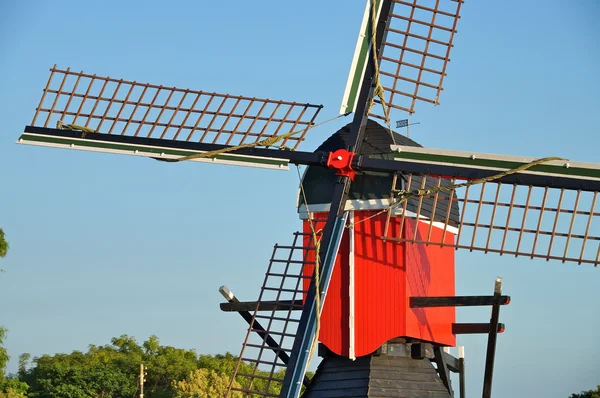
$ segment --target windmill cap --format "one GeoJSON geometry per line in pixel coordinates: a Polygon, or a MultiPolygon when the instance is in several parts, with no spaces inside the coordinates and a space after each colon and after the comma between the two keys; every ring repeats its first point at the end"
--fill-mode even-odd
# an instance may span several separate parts
{"type": "MultiPolygon", "coordinates": [[[[388,159],[392,159],[391,144],[421,147],[418,143],[400,134],[393,132],[393,139],[388,128],[369,118],[366,128],[363,143],[357,154],[388,159]]],[[[373,208],[385,208],[386,206],[377,207],[378,202],[389,198],[393,180],[393,173],[363,172],[356,175],[350,191],[348,199],[352,201],[369,201],[373,208]]],[[[330,203],[336,179],[335,171],[326,168],[315,166],[309,166],[303,176],[302,181],[307,201],[310,206],[330,203]]],[[[343,127],[332,135],[318,147],[316,151],[329,152],[346,148],[351,127],[351,123],[343,127]]],[[[300,213],[304,203],[303,192],[299,192],[298,203],[300,213]]]]}
{"type": "MultiPolygon", "coordinates": [[[[388,208],[394,180],[394,173],[378,172],[359,172],[355,177],[350,189],[345,209],[360,210],[379,210],[388,208]]],[[[304,198],[305,194],[310,212],[328,212],[337,178],[335,170],[317,166],[308,166],[302,180],[303,191],[299,189],[297,202],[298,212],[301,219],[306,219],[308,215],[304,198]]],[[[373,120],[369,119],[367,123],[363,143],[357,154],[375,158],[390,159],[394,158],[391,145],[398,145],[418,147],[423,146],[407,137],[391,131],[386,127],[373,120]]],[[[333,152],[339,149],[346,148],[351,126],[350,123],[336,132],[318,147],[316,151],[327,152],[333,152]]],[[[436,218],[441,217],[445,219],[447,212],[447,203],[439,200],[435,208],[436,218]]],[[[430,217],[427,213],[432,207],[429,199],[424,199],[420,211],[421,216],[430,217]]],[[[453,223],[459,219],[457,201],[453,202],[449,220],[453,223]]],[[[407,204],[407,211],[415,213],[418,199],[410,199],[407,204]]],[[[413,176],[411,185],[412,189],[422,186],[422,176],[413,176]]],[[[437,182],[436,178],[428,178],[425,182],[425,188],[434,188],[437,182]]],[[[403,178],[396,180],[396,189],[405,189],[403,178]]],[[[443,181],[442,185],[450,183],[443,181]]]]}

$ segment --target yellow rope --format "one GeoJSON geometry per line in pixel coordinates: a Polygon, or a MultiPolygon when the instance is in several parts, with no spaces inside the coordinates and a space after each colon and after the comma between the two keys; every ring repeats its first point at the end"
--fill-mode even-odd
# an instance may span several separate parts
{"type": "Polygon", "coordinates": [[[308,222],[311,230],[311,234],[315,251],[315,266],[314,270],[315,286],[315,294],[316,318],[316,327],[315,336],[312,343],[307,363],[307,368],[312,359],[317,346],[321,323],[321,309],[320,286],[320,259],[319,255],[320,249],[320,240],[318,237],[318,233],[315,228],[312,218],[312,214],[309,209],[306,194],[304,188],[299,166],[297,166],[297,171],[300,182],[300,187],[308,217],[308,222]]]}
{"type": "Polygon", "coordinates": [[[267,147],[272,146],[281,141],[308,130],[308,129],[329,123],[339,118],[347,116],[350,113],[346,113],[329,119],[320,123],[298,130],[281,135],[269,137],[265,139],[255,142],[221,149],[187,156],[175,159],[176,162],[204,158],[212,158],[225,153],[233,152],[240,149],[257,147],[259,146],[263,146],[267,147]]]}
{"type": "Polygon", "coordinates": [[[567,160],[559,157],[547,157],[545,158],[541,158],[513,169],[507,170],[494,175],[473,180],[458,184],[427,189],[419,189],[411,191],[399,191],[400,195],[399,199],[389,205],[389,206],[373,215],[359,221],[346,225],[347,228],[371,219],[380,215],[406,202],[413,197],[421,197],[435,193],[451,191],[469,186],[481,184],[497,180],[507,176],[519,173],[537,165],[552,161],[565,161],[567,160]]]}
{"type": "Polygon", "coordinates": [[[57,120],[57,129],[71,130],[74,131],[81,131],[84,133],[95,133],[96,131],[90,128],[73,124],[63,124],[63,120],[59,120],[58,122],[57,120]]]}

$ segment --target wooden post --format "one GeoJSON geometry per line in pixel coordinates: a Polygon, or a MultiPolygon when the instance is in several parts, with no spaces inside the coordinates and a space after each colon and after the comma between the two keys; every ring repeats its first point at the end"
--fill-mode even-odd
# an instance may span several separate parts
{"type": "Polygon", "coordinates": [[[145,377],[144,364],[140,364],[140,373],[139,377],[140,387],[140,398],[144,398],[144,387],[145,377]]]}
{"type": "Polygon", "coordinates": [[[458,347],[459,355],[459,380],[460,398],[465,398],[466,396],[466,389],[465,370],[464,347],[465,346],[460,346],[458,347]]]}

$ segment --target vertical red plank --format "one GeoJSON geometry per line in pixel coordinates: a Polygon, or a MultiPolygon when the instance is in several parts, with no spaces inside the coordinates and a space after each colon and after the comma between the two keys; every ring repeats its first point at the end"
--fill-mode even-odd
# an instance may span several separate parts
{"type": "MultiPolygon", "coordinates": [[[[455,296],[455,271],[454,256],[455,250],[451,247],[441,247],[437,245],[430,245],[406,243],[406,261],[407,273],[406,286],[407,296],[455,296]]],[[[412,309],[406,306],[406,330],[407,336],[451,346],[456,345],[456,340],[452,332],[452,325],[455,321],[455,307],[425,308],[412,309]]],[[[424,240],[429,232],[429,223],[412,220],[407,220],[405,228],[407,235],[414,234],[416,224],[418,240],[424,240]]],[[[442,241],[443,229],[433,227],[431,232],[433,241],[442,241]]],[[[447,232],[444,243],[453,243],[454,235],[447,232]]]]}
{"type": "MultiPolygon", "coordinates": [[[[349,348],[349,309],[348,304],[349,286],[348,263],[349,247],[348,230],[346,230],[343,235],[328,289],[325,303],[320,320],[321,324],[319,337],[319,341],[326,345],[329,349],[339,355],[348,356],[349,348]]],[[[311,234],[310,224],[306,220],[303,224],[303,232],[311,234]]],[[[305,275],[312,275],[315,266],[308,266],[305,275]]],[[[324,227],[325,222],[317,222],[314,229],[318,230],[324,227]]],[[[326,214],[316,214],[315,217],[322,219],[326,218],[326,214]]],[[[304,280],[304,286],[307,290],[311,280],[304,280]]],[[[309,254],[309,261],[314,261],[314,251],[309,254]]],[[[304,239],[312,239],[309,235],[304,239]]]]}
{"type": "MultiPolygon", "coordinates": [[[[355,227],[355,248],[356,290],[355,295],[356,307],[355,311],[356,327],[356,356],[363,356],[371,353],[388,340],[405,334],[404,321],[404,313],[406,298],[404,283],[405,276],[404,255],[404,245],[382,239],[387,215],[382,214],[372,218],[374,211],[355,212],[355,219],[358,223],[355,227]]],[[[399,228],[395,219],[391,219],[391,228],[399,228]]]]}

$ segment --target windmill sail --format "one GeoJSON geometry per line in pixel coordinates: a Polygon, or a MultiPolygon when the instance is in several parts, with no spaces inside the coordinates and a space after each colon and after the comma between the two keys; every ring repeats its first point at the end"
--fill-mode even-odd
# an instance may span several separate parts
{"type": "Polygon", "coordinates": [[[439,186],[460,184],[471,179],[478,178],[477,171],[495,174],[527,164],[534,159],[530,158],[404,147],[394,147],[396,160],[414,162],[430,167],[454,166],[457,172],[452,176],[433,174],[418,176],[409,173],[405,175],[401,192],[414,192],[427,185],[428,191],[401,204],[391,212],[392,216],[403,218],[399,228],[389,228],[384,239],[423,244],[431,244],[492,253],[597,265],[600,263],[600,205],[597,200],[600,189],[600,165],[556,160],[537,165],[512,176],[512,180],[500,179],[443,191],[434,189],[439,186]],[[429,228],[411,231],[405,228],[405,219],[417,219],[429,228]],[[452,202],[460,204],[460,221],[453,221],[448,210],[445,215],[439,209],[452,209],[452,202]],[[430,233],[434,228],[443,229],[444,235],[430,233]],[[455,235],[452,244],[445,238],[450,232],[455,235]]]}
{"type": "Polygon", "coordinates": [[[313,240],[309,233],[296,232],[291,245],[287,246],[275,245],[253,316],[252,323],[249,327],[233,377],[229,392],[236,391],[246,396],[255,396],[278,397],[287,366],[281,358],[289,358],[299,322],[301,311],[308,281],[310,281],[311,275],[307,270],[312,270],[314,263],[307,260],[309,252],[314,251],[313,240]],[[278,348],[274,349],[268,345],[267,339],[260,337],[267,335],[277,342],[278,348]],[[261,306],[268,302],[269,311],[262,311],[261,306]],[[261,328],[256,328],[256,320],[261,324],[261,328]]]}
{"type": "MultiPolygon", "coordinates": [[[[413,114],[417,100],[438,105],[440,95],[448,64],[463,0],[439,0],[434,2],[421,0],[404,1],[400,0],[393,0],[393,9],[387,24],[385,36],[379,56],[380,82],[385,91],[386,116],[380,106],[373,107],[370,116],[386,120],[392,108],[413,114]]],[[[382,0],[368,0],[346,88],[343,99],[340,113],[355,111],[359,88],[362,81],[368,57],[372,57],[371,48],[371,13],[372,1],[376,1],[376,9],[380,10],[382,0]]]]}
{"type": "MultiPolygon", "coordinates": [[[[267,138],[297,132],[276,144],[294,149],[303,141],[308,128],[312,126],[322,106],[311,104],[231,95],[135,82],[60,69],[55,66],[50,71],[50,76],[32,121],[18,142],[26,144],[153,157],[168,160],[200,153],[187,144],[201,143],[233,146],[255,143],[267,138]]],[[[193,159],[200,161],[270,168],[288,168],[285,160],[225,154],[209,159],[193,159]]]]}

